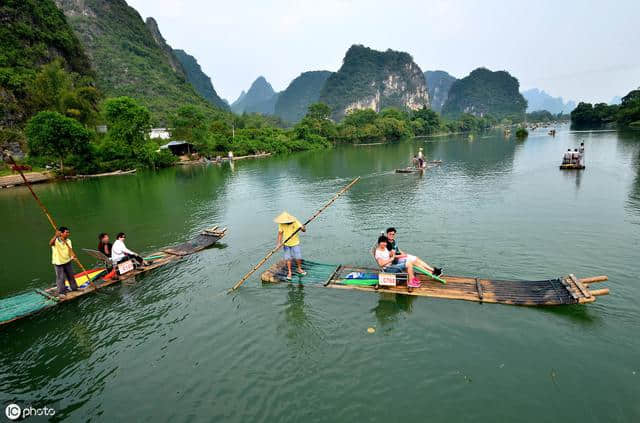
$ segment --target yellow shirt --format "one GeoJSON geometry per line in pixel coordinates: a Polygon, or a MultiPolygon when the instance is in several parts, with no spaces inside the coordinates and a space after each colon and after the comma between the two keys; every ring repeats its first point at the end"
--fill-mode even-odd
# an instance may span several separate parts
{"type": "Polygon", "coordinates": [[[72,245],[71,240],[67,239],[68,248],[60,239],[56,238],[54,245],[51,246],[52,256],[52,263],[55,265],[63,265],[70,262],[72,259],[71,253],[72,245]]]}
{"type": "MultiPolygon", "coordinates": [[[[296,230],[302,226],[300,222],[297,219],[295,222],[288,224],[278,224],[278,231],[282,233],[282,241],[284,241],[296,231],[296,230]]],[[[299,232],[283,245],[290,247],[297,246],[300,242],[298,236],[299,232]]]]}

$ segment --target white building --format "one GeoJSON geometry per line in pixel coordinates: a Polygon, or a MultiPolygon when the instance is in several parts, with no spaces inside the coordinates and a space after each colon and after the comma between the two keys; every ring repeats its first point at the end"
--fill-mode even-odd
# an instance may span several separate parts
{"type": "Polygon", "coordinates": [[[171,135],[168,129],[168,128],[152,128],[150,133],[149,134],[149,138],[154,139],[169,139],[171,135]]]}

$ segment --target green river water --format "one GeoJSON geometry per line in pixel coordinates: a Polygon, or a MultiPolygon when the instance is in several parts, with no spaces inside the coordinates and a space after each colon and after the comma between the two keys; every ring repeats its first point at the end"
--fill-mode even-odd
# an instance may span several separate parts
{"type": "MultiPolygon", "coordinates": [[[[56,418],[74,421],[243,421],[289,422],[338,421],[632,422],[640,420],[640,285],[640,133],[572,132],[565,126],[554,139],[537,129],[522,143],[495,133],[468,139],[460,136],[415,140],[389,145],[353,147],[218,166],[174,168],[153,173],[35,186],[36,191],[60,224],[70,226],[75,247],[96,248],[98,232],[127,232],[127,246],[144,254],[185,239],[214,224],[229,227],[222,244],[138,278],[135,284],[119,285],[0,329],[0,412],[11,401],[55,408],[56,418]],[[608,274],[611,293],[586,306],[531,308],[379,294],[294,285],[261,285],[258,272],[232,296],[223,293],[275,245],[276,228],[272,220],[283,208],[304,220],[358,174],[363,179],[314,221],[302,237],[304,257],[324,263],[372,265],[369,249],[381,230],[390,225],[397,227],[400,247],[444,268],[446,273],[497,278],[543,279],[574,273],[580,277],[608,274]],[[393,174],[422,145],[428,158],[445,161],[422,176],[393,174]],[[559,171],[562,152],[586,142],[586,171],[559,171]]],[[[25,188],[0,190],[0,296],[51,285],[54,276],[47,245],[51,229],[25,188]]],[[[80,256],[86,265],[93,264],[89,256],[80,256]]]]}

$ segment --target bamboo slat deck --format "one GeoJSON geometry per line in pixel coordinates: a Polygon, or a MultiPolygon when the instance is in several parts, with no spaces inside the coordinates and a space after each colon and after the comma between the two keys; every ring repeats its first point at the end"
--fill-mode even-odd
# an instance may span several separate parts
{"type": "MultiPolygon", "coordinates": [[[[103,288],[135,277],[172,262],[180,260],[185,256],[202,250],[214,244],[226,235],[226,228],[219,230],[217,226],[204,231],[191,240],[184,243],[149,255],[151,257],[159,257],[152,261],[150,265],[137,268],[123,275],[117,275],[113,272],[106,275],[101,278],[94,281],[98,291],[103,288]]],[[[6,304],[14,305],[16,301],[10,301],[17,299],[21,296],[32,294],[31,293],[19,294],[13,297],[0,299],[0,327],[21,319],[48,308],[67,302],[72,301],[78,298],[95,292],[97,289],[90,285],[86,286],[88,287],[69,292],[63,297],[57,297],[57,288],[54,286],[44,290],[33,290],[46,299],[39,308],[13,318],[1,321],[4,310],[6,304]]]]}
{"type": "MultiPolygon", "coordinates": [[[[336,266],[335,271],[328,273],[324,286],[331,288],[429,297],[526,306],[550,306],[591,303],[595,301],[597,296],[610,294],[608,288],[594,290],[589,288],[590,284],[608,280],[607,276],[601,276],[579,279],[572,275],[565,276],[553,279],[534,281],[512,280],[494,280],[482,278],[451,276],[442,276],[446,284],[435,281],[424,275],[417,275],[422,285],[418,288],[407,289],[405,276],[404,286],[390,287],[351,285],[347,284],[346,275],[352,272],[363,272],[377,275],[380,271],[370,268],[343,266],[336,266]]],[[[261,275],[262,282],[269,283],[286,282],[286,265],[285,261],[279,261],[261,275]]],[[[299,277],[300,282],[305,284],[305,277],[299,277]]]]}

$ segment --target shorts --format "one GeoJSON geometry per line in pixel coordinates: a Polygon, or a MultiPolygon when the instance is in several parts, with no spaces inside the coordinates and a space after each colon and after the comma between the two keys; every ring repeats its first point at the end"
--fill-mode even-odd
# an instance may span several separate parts
{"type": "Polygon", "coordinates": [[[284,259],[286,260],[290,260],[293,258],[297,260],[301,260],[302,259],[301,246],[299,245],[294,246],[290,247],[285,245],[284,248],[284,259]]]}
{"type": "Polygon", "coordinates": [[[413,262],[416,260],[416,256],[410,255],[407,254],[407,256],[399,259],[398,258],[396,263],[393,264],[403,264],[406,268],[406,263],[409,262],[413,262]]]}
{"type": "Polygon", "coordinates": [[[406,266],[406,262],[403,261],[402,263],[393,264],[383,268],[383,271],[389,273],[401,273],[406,272],[407,268],[406,266]]]}

